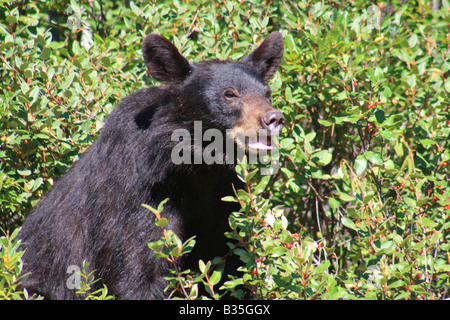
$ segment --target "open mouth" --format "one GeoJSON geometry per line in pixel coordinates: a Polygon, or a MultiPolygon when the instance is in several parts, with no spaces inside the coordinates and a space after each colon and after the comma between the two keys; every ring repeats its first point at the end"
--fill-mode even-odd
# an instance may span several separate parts
{"type": "Polygon", "coordinates": [[[245,131],[241,130],[234,130],[230,132],[230,136],[234,139],[235,143],[242,149],[252,153],[256,153],[273,150],[276,148],[275,136],[272,136],[268,130],[261,129],[257,131],[248,129],[250,130],[245,131]]]}
{"type": "Polygon", "coordinates": [[[269,136],[262,137],[260,136],[258,137],[246,137],[246,145],[247,145],[249,149],[258,150],[271,150],[273,149],[272,138],[269,136]]]}

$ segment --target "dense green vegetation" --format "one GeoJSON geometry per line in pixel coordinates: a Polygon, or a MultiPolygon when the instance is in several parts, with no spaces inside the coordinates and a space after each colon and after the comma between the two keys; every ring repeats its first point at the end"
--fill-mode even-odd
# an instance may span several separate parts
{"type": "MultiPolygon", "coordinates": [[[[226,291],[240,298],[243,292],[237,285],[246,285],[259,299],[443,299],[449,297],[450,247],[450,146],[450,1],[396,1],[368,3],[364,1],[245,1],[229,0],[222,3],[192,0],[164,1],[53,1],[0,2],[0,226],[5,233],[0,242],[0,297],[11,299],[28,298],[27,294],[16,290],[21,274],[21,253],[15,235],[23,220],[41,197],[95,139],[107,116],[121,98],[140,88],[158,83],[149,78],[141,54],[142,41],[146,34],[157,32],[174,42],[187,58],[194,62],[215,57],[222,59],[240,59],[274,29],[284,35],[286,51],[280,70],[271,82],[274,105],[284,113],[287,124],[280,139],[280,169],[273,176],[260,176],[257,166],[238,166],[237,173],[247,184],[247,188],[223,200],[241,202],[242,211],[231,215],[229,238],[240,239],[241,246],[232,248],[245,264],[241,277],[229,280],[221,289],[217,284],[222,275],[220,260],[200,262],[202,275],[174,268],[168,291],[179,297],[200,298],[197,287],[205,285],[208,298],[219,298],[226,291]]],[[[193,242],[184,243],[168,230],[161,242],[148,245],[164,259],[175,261],[190,250],[193,242]],[[161,251],[161,243],[166,243],[166,251],[161,251]]],[[[92,275],[85,275],[83,291],[88,293],[92,275]]],[[[91,294],[89,298],[106,298],[107,290],[91,294]]],[[[164,229],[165,221],[157,218],[157,223],[164,229]]],[[[162,205],[156,213],[164,213],[162,205]]]]}

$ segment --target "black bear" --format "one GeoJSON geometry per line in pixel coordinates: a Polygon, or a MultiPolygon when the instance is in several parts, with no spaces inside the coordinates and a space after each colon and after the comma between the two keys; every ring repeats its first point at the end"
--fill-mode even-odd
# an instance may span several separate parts
{"type": "MultiPolygon", "coordinates": [[[[99,287],[106,285],[110,293],[118,299],[145,299],[164,298],[165,279],[169,266],[166,260],[156,258],[146,244],[161,238],[161,229],[154,224],[154,215],[141,204],[156,206],[164,199],[169,198],[162,215],[170,221],[168,227],[183,239],[196,235],[196,246],[183,263],[183,268],[194,270],[198,269],[198,259],[208,260],[226,255],[229,250],[224,233],[229,229],[228,218],[236,204],[220,201],[224,196],[233,195],[233,186],[238,189],[241,182],[237,178],[232,162],[225,154],[228,147],[213,151],[215,161],[201,161],[206,143],[202,141],[186,148],[178,149],[182,135],[174,135],[175,132],[194,134],[194,130],[200,128],[205,134],[210,128],[223,133],[226,141],[232,140],[236,148],[247,153],[272,148],[271,136],[279,134],[284,121],[283,115],[271,105],[271,90],[265,82],[274,75],[282,59],[284,50],[283,39],[280,33],[274,31],[252,52],[239,62],[217,60],[189,63],[169,40],[157,34],[148,34],[143,43],[143,57],[151,75],[164,85],[143,89],[125,98],[109,116],[97,140],[55,184],[26,220],[19,234],[25,251],[23,258],[25,276],[22,283],[29,293],[36,293],[48,299],[77,299],[76,288],[69,286],[67,281],[73,266],[80,268],[85,260],[95,272],[99,287]],[[237,133],[251,130],[268,132],[266,137],[253,135],[253,142],[237,133]],[[174,157],[186,156],[190,156],[186,162],[174,161],[174,157]]],[[[225,272],[234,271],[226,263],[225,272]]]]}

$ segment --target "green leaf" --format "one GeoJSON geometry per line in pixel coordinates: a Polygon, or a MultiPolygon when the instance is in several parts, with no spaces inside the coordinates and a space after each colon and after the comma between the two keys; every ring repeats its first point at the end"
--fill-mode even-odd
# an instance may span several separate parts
{"type": "Polygon", "coordinates": [[[278,247],[274,247],[273,250],[270,251],[271,256],[274,257],[278,257],[282,256],[288,251],[286,247],[282,246],[276,246],[278,247]]]}
{"type": "Polygon", "coordinates": [[[306,135],[305,136],[305,140],[309,142],[313,141],[316,136],[316,132],[311,132],[306,135]]]}
{"type": "Polygon", "coordinates": [[[18,173],[23,176],[27,176],[32,174],[32,171],[30,170],[17,170],[18,173]]]}
{"type": "Polygon", "coordinates": [[[435,145],[436,143],[437,142],[429,139],[421,139],[420,142],[424,147],[431,145],[435,145]]]}
{"type": "Polygon", "coordinates": [[[435,228],[438,224],[431,219],[426,217],[423,217],[418,223],[422,226],[431,228],[435,228]]]}
{"type": "Polygon", "coordinates": [[[332,123],[334,122],[331,122],[327,120],[319,119],[318,122],[322,125],[326,127],[328,127],[334,124],[332,123]]]}
{"type": "Polygon", "coordinates": [[[194,236],[186,240],[182,246],[182,250],[181,254],[185,254],[191,252],[193,248],[194,248],[196,243],[195,236],[194,236]]]}
{"type": "Polygon", "coordinates": [[[52,51],[51,48],[47,47],[44,47],[42,50],[41,54],[40,55],[40,59],[43,60],[47,60],[50,56],[52,51]]]}
{"type": "Polygon", "coordinates": [[[209,280],[210,280],[211,285],[216,285],[220,280],[222,276],[222,271],[220,270],[214,270],[209,280]]]}
{"type": "Polygon", "coordinates": [[[199,265],[199,269],[202,274],[205,274],[206,272],[206,266],[204,262],[201,259],[198,261],[199,265]]]}
{"type": "Polygon", "coordinates": [[[161,201],[159,205],[158,206],[158,211],[160,214],[163,210],[164,205],[169,201],[169,198],[164,199],[166,200],[161,201]]]}
{"type": "Polygon", "coordinates": [[[75,75],[73,71],[71,74],[67,76],[65,81],[60,85],[60,89],[62,90],[66,90],[72,83],[75,75]]]}
{"type": "Polygon", "coordinates": [[[381,166],[383,163],[381,156],[371,151],[368,151],[364,153],[365,158],[371,162],[372,164],[381,166]]]}
{"type": "Polygon", "coordinates": [[[367,167],[367,160],[361,155],[357,157],[355,161],[354,168],[356,174],[361,175],[363,174],[367,167]]]}
{"type": "Polygon", "coordinates": [[[28,85],[25,81],[22,81],[21,84],[21,90],[23,93],[27,93],[29,90],[30,89],[28,85]]]}
{"type": "Polygon", "coordinates": [[[355,197],[353,197],[347,194],[348,193],[341,192],[337,192],[336,194],[342,201],[346,202],[350,202],[355,200],[355,197]]]}
{"type": "Polygon", "coordinates": [[[383,128],[379,130],[380,134],[383,138],[388,140],[390,141],[394,141],[396,140],[396,136],[390,131],[384,128],[383,128]]]}
{"type": "Polygon", "coordinates": [[[146,208],[155,214],[159,212],[158,211],[152,207],[148,205],[144,204],[141,205],[146,208]]]}
{"type": "Polygon", "coordinates": [[[233,196],[226,196],[220,199],[223,201],[226,202],[238,202],[238,200],[233,196]]]}
{"type": "Polygon", "coordinates": [[[326,261],[322,261],[318,267],[316,268],[316,272],[317,274],[321,274],[330,267],[331,263],[329,260],[324,260],[326,261]]]}
{"type": "Polygon", "coordinates": [[[205,264],[202,260],[199,260],[199,268],[200,272],[204,275],[205,274],[210,270],[211,266],[211,261],[209,261],[205,264]]]}
{"type": "Polygon", "coordinates": [[[11,24],[13,24],[17,23],[17,17],[11,15],[7,15],[9,16],[6,16],[6,21],[11,24]]]}
{"type": "Polygon", "coordinates": [[[349,228],[357,231],[360,228],[357,228],[355,224],[351,219],[345,217],[344,216],[341,220],[344,225],[349,228]]]}
{"type": "Polygon", "coordinates": [[[148,247],[152,250],[154,251],[158,251],[162,249],[160,248],[165,244],[161,241],[156,241],[158,242],[152,242],[148,243],[148,247]]]}
{"type": "Polygon", "coordinates": [[[155,225],[160,227],[164,227],[168,225],[168,220],[165,218],[161,218],[161,219],[155,222],[155,225]]]}
{"type": "Polygon", "coordinates": [[[31,192],[35,192],[42,184],[43,182],[43,178],[41,177],[37,178],[36,180],[32,181],[33,183],[31,190],[31,192]]]}
{"type": "Polygon", "coordinates": [[[283,138],[280,142],[280,147],[283,149],[287,149],[295,142],[293,138],[283,138]]]}
{"type": "Polygon", "coordinates": [[[392,52],[392,54],[401,60],[405,62],[411,62],[411,58],[408,54],[408,53],[403,50],[394,49],[392,52]]]}
{"type": "Polygon", "coordinates": [[[38,100],[39,96],[39,91],[40,91],[38,86],[36,86],[32,88],[28,94],[29,98],[31,98],[30,103],[32,104],[38,100]]]}
{"type": "Polygon", "coordinates": [[[133,3],[135,2],[130,2],[130,7],[135,15],[138,16],[141,14],[141,10],[133,3]]]}
{"type": "Polygon", "coordinates": [[[416,76],[413,74],[412,76],[408,77],[406,81],[409,85],[411,89],[415,87],[416,85],[416,76]]]}
{"type": "Polygon", "coordinates": [[[248,263],[252,258],[248,252],[246,250],[242,249],[236,249],[234,252],[240,257],[241,261],[245,262],[243,263],[248,263]]]}
{"type": "Polygon", "coordinates": [[[329,164],[330,163],[332,159],[332,155],[327,151],[327,152],[318,162],[317,160],[317,164],[322,165],[320,166],[325,166],[329,164]]]}
{"type": "Polygon", "coordinates": [[[330,198],[328,201],[329,206],[334,210],[338,209],[340,205],[340,202],[333,198],[330,198]]]}
{"type": "Polygon", "coordinates": [[[410,38],[408,39],[408,43],[410,47],[410,48],[414,48],[416,45],[418,41],[418,38],[416,34],[412,34],[410,38]]]}
{"type": "Polygon", "coordinates": [[[376,194],[372,191],[367,192],[364,196],[363,203],[363,204],[367,204],[370,200],[372,200],[375,195],[376,194]]]}
{"type": "Polygon", "coordinates": [[[395,281],[387,286],[388,289],[392,289],[404,286],[405,284],[403,280],[399,280],[395,281]]]}
{"type": "Polygon", "coordinates": [[[403,239],[400,235],[399,236],[395,230],[392,234],[392,238],[398,246],[399,245],[403,243],[403,239]]]}
{"type": "Polygon", "coordinates": [[[377,121],[378,125],[380,125],[386,120],[385,116],[385,112],[384,111],[380,109],[375,112],[375,117],[377,121]]]}
{"type": "Polygon", "coordinates": [[[392,96],[392,90],[386,85],[382,88],[384,89],[381,93],[381,97],[385,98],[386,99],[387,99],[392,96]]]}
{"type": "Polygon", "coordinates": [[[441,272],[450,272],[450,264],[448,264],[444,265],[436,266],[436,271],[441,272]]]}
{"type": "Polygon", "coordinates": [[[445,90],[450,93],[450,77],[448,77],[445,82],[444,85],[445,90]]]}
{"type": "Polygon", "coordinates": [[[270,179],[270,176],[264,176],[261,180],[259,184],[254,188],[253,194],[256,195],[261,194],[265,189],[270,179]]]}
{"type": "Polygon", "coordinates": [[[420,153],[416,153],[416,158],[421,165],[426,168],[430,167],[429,166],[429,164],[425,159],[420,153]]]}

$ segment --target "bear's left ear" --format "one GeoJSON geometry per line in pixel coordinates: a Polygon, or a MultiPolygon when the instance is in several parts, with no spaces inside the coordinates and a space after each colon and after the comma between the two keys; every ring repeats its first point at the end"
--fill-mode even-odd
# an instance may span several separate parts
{"type": "Polygon", "coordinates": [[[182,56],[178,50],[169,40],[158,34],[149,34],[144,40],[142,49],[144,61],[149,70],[152,77],[161,82],[167,84],[173,82],[180,82],[184,80],[191,70],[191,66],[187,60],[182,56]]]}
{"type": "Polygon", "coordinates": [[[277,32],[273,32],[262,42],[260,46],[242,60],[242,62],[250,65],[254,68],[264,81],[268,80],[274,75],[278,68],[283,56],[284,52],[284,42],[281,33],[277,32]]]}

